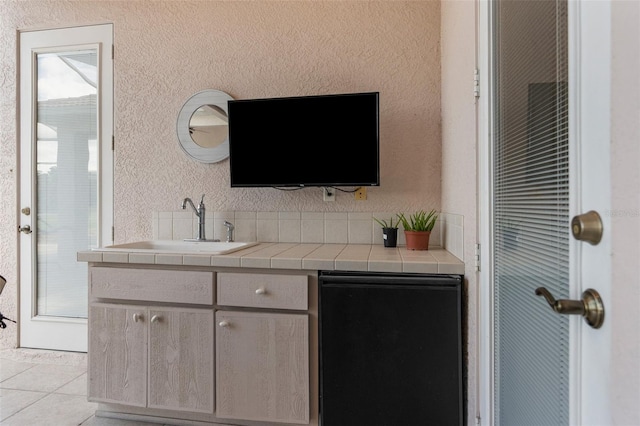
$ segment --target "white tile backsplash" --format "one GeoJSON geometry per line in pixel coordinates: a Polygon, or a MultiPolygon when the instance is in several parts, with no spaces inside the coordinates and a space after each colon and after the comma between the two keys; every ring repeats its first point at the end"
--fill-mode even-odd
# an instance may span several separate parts
{"type": "Polygon", "coordinates": [[[185,218],[184,217],[173,218],[173,230],[172,239],[174,240],[187,239],[197,237],[197,232],[198,226],[196,222],[194,231],[194,221],[189,217],[185,218]]]}
{"type": "Polygon", "coordinates": [[[460,215],[448,213],[442,213],[440,216],[441,228],[440,226],[441,234],[442,247],[461,260],[464,260],[464,217],[460,215]]]}
{"type": "Polygon", "coordinates": [[[255,218],[251,219],[242,219],[238,218],[233,222],[235,227],[235,241],[258,241],[257,234],[257,222],[255,218]]]}
{"type": "Polygon", "coordinates": [[[153,235],[154,239],[167,240],[173,239],[173,212],[159,212],[157,216],[158,226],[154,228],[157,229],[157,235],[153,235]]]}
{"type": "Polygon", "coordinates": [[[298,219],[280,219],[278,222],[279,231],[279,235],[278,242],[301,243],[301,221],[298,217],[298,219]]]}
{"type": "Polygon", "coordinates": [[[256,221],[257,231],[257,241],[266,242],[278,242],[279,234],[278,227],[279,221],[278,223],[277,217],[274,219],[265,218],[260,218],[259,214],[256,221]]]}
{"type": "MultiPolygon", "coordinates": [[[[271,212],[226,211],[224,212],[207,212],[205,227],[207,238],[226,240],[226,227],[222,224],[226,220],[235,225],[234,236],[236,241],[249,241],[295,243],[362,244],[383,244],[381,227],[373,218],[384,219],[395,218],[395,212],[271,212]]],[[[430,237],[430,248],[443,248],[463,261],[464,243],[464,216],[450,213],[440,213],[430,237]]],[[[197,220],[192,212],[177,211],[173,212],[152,212],[152,230],[154,239],[176,239],[193,238],[197,232],[197,220]]],[[[401,226],[398,233],[398,245],[402,246],[406,243],[401,226]]]]}
{"type": "Polygon", "coordinates": [[[305,219],[303,214],[303,218],[301,222],[301,243],[324,243],[324,218],[316,219],[305,219]]]}
{"type": "Polygon", "coordinates": [[[373,244],[373,237],[371,223],[372,222],[371,215],[369,215],[368,219],[363,220],[361,219],[351,219],[351,216],[348,222],[348,242],[354,244],[373,244]]]}
{"type": "Polygon", "coordinates": [[[345,213],[345,218],[343,219],[335,218],[337,219],[325,219],[325,225],[324,242],[332,244],[339,243],[348,243],[348,221],[345,213]]]}
{"type": "Polygon", "coordinates": [[[295,243],[301,243],[301,212],[278,212],[278,242],[295,243]]]}

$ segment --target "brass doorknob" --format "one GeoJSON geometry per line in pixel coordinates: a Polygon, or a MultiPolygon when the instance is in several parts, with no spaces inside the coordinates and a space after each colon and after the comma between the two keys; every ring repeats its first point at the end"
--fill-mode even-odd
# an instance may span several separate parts
{"type": "Polygon", "coordinates": [[[588,242],[593,245],[597,245],[601,241],[603,230],[603,224],[600,215],[595,211],[589,211],[589,212],[575,216],[571,222],[571,230],[575,239],[588,242]]]}
{"type": "Polygon", "coordinates": [[[560,314],[573,315],[579,315],[583,316],[586,322],[593,328],[597,329],[601,327],[604,321],[604,306],[601,298],[598,292],[592,289],[588,289],[583,292],[581,300],[574,300],[562,299],[556,300],[545,287],[540,287],[535,290],[536,295],[543,296],[554,311],[560,314]]]}

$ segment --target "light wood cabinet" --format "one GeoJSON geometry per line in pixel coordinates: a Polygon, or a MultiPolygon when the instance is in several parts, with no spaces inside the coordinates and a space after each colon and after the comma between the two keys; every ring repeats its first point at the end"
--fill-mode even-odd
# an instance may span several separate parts
{"type": "Polygon", "coordinates": [[[309,344],[309,315],[298,311],[308,309],[308,277],[304,275],[294,275],[232,272],[218,274],[217,303],[222,310],[228,306],[252,309],[248,310],[229,309],[216,311],[216,415],[221,418],[254,420],[268,422],[309,424],[310,405],[309,344]],[[275,313],[274,309],[289,311],[293,313],[275,313]]]}
{"type": "Polygon", "coordinates": [[[145,319],[146,307],[141,306],[92,303],[89,308],[88,395],[89,401],[97,401],[119,403],[136,406],[146,406],[146,385],[148,328],[145,319]]]}
{"type": "Polygon", "coordinates": [[[108,303],[91,303],[90,310],[89,370],[89,401],[120,403],[128,405],[157,408],[213,413],[213,309],[167,308],[123,305],[108,303]]]}
{"type": "Polygon", "coordinates": [[[317,426],[318,420],[317,386],[317,374],[310,364],[317,366],[317,355],[310,349],[311,341],[317,341],[317,300],[308,289],[311,284],[310,273],[277,273],[228,269],[221,271],[211,268],[165,268],[101,264],[90,267],[88,381],[88,399],[100,403],[103,411],[207,424],[270,425],[293,423],[317,426]]]}
{"type": "Polygon", "coordinates": [[[244,419],[263,421],[307,424],[309,420],[309,339],[308,318],[307,314],[286,314],[231,311],[216,311],[217,330],[216,335],[216,396],[217,415],[222,418],[244,419]]]}
{"type": "Polygon", "coordinates": [[[157,408],[213,413],[213,311],[200,309],[170,308],[154,308],[149,310],[150,321],[149,342],[149,368],[148,407],[157,408]]]}

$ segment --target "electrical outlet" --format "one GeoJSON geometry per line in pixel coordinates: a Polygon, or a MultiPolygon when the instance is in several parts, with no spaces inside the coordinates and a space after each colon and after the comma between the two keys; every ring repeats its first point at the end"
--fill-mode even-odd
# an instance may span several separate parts
{"type": "Polygon", "coordinates": [[[323,199],[325,202],[332,201],[330,202],[335,201],[336,194],[336,190],[334,188],[324,187],[322,188],[323,192],[323,199]]]}
{"type": "Polygon", "coordinates": [[[361,187],[357,189],[354,194],[355,198],[355,200],[367,200],[366,187],[361,187]]]}

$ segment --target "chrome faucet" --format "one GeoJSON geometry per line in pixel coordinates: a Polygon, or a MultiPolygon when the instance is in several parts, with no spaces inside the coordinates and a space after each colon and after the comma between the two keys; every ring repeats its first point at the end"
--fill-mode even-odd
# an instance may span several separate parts
{"type": "Polygon", "coordinates": [[[186,210],[187,204],[189,204],[198,218],[198,233],[197,237],[193,239],[188,239],[191,241],[195,240],[198,241],[206,241],[205,232],[205,206],[203,200],[205,195],[203,194],[200,202],[197,209],[194,204],[190,198],[185,198],[182,203],[181,208],[186,210]]]}
{"type": "Polygon", "coordinates": [[[227,221],[224,221],[224,225],[227,229],[227,237],[226,241],[228,242],[232,242],[234,241],[233,237],[233,233],[234,229],[235,228],[233,224],[227,221]]]}

